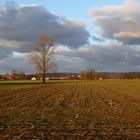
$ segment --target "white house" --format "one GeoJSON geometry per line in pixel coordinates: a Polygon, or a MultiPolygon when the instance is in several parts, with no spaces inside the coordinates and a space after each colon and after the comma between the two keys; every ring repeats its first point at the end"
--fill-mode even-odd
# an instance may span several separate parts
{"type": "Polygon", "coordinates": [[[37,80],[36,77],[32,77],[31,80],[33,81],[37,80]]]}

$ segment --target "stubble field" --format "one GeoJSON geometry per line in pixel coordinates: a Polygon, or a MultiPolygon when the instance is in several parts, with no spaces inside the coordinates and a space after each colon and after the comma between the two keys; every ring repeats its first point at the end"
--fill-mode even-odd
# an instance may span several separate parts
{"type": "Polygon", "coordinates": [[[77,139],[75,140],[86,139],[94,140],[115,139],[128,139],[128,140],[140,138],[140,80],[105,80],[103,81],[66,81],[56,82],[58,81],[50,82],[45,85],[41,85],[35,84],[31,86],[19,88],[5,89],[0,90],[0,139],[6,140],[21,139],[40,139],[44,140],[51,139],[66,139],[70,140],[77,139]]]}

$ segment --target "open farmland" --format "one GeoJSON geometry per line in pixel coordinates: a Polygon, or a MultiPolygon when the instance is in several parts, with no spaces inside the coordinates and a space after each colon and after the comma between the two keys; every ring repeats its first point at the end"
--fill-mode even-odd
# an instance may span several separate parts
{"type": "Polygon", "coordinates": [[[77,139],[95,139],[99,140],[110,139],[140,139],[140,80],[105,80],[103,81],[68,81],[56,82],[58,81],[50,82],[45,85],[34,86],[30,87],[7,90],[0,90],[0,138],[5,140],[10,139],[50,139],[66,139],[70,140],[77,139]]]}

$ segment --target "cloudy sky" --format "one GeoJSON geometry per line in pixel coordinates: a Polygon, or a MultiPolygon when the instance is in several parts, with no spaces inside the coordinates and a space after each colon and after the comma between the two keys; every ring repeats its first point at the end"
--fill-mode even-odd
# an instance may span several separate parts
{"type": "Polygon", "coordinates": [[[57,56],[58,72],[78,72],[82,70],[86,70],[88,68],[93,68],[99,71],[109,72],[140,71],[140,0],[116,0],[105,0],[107,1],[99,0],[30,0],[22,0],[8,1],[4,0],[0,2],[0,73],[6,73],[15,70],[23,71],[28,73],[33,72],[32,66],[27,56],[28,56],[33,48],[40,33],[45,33],[49,36],[47,37],[55,39],[59,44],[57,48],[57,56]]]}

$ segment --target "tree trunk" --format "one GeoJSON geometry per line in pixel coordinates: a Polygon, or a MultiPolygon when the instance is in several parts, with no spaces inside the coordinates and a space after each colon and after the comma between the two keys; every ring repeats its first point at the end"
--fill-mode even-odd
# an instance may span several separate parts
{"type": "Polygon", "coordinates": [[[44,69],[43,74],[42,80],[43,84],[45,84],[46,72],[44,69]]]}
{"type": "Polygon", "coordinates": [[[45,84],[45,78],[43,74],[43,78],[42,81],[43,79],[43,84],[45,84]]]}

